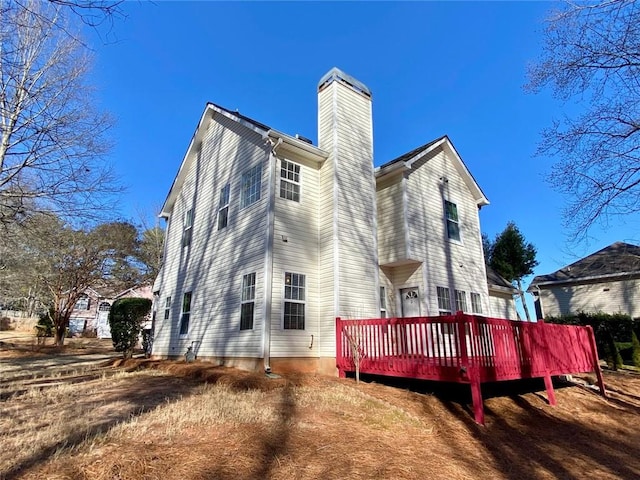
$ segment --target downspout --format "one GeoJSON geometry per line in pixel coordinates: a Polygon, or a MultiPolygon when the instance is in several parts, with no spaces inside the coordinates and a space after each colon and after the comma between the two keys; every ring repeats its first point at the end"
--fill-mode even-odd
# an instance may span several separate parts
{"type": "Polygon", "coordinates": [[[262,356],[264,364],[264,371],[269,374],[271,370],[270,363],[271,325],[272,299],[273,265],[274,231],[275,211],[275,186],[277,159],[276,149],[280,146],[283,141],[281,137],[275,142],[268,137],[265,139],[270,143],[271,147],[269,154],[269,168],[268,181],[269,187],[268,196],[269,200],[267,214],[267,233],[266,244],[264,286],[264,301],[262,339],[262,356]]]}

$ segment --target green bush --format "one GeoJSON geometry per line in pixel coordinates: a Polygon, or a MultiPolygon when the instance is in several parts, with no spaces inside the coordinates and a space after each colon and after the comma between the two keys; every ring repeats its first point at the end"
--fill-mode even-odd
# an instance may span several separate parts
{"type": "Polygon", "coordinates": [[[36,331],[36,335],[39,337],[52,337],[54,334],[54,327],[53,318],[54,310],[50,309],[39,314],[39,319],[35,327],[36,331]]]}
{"type": "Polygon", "coordinates": [[[108,319],[110,326],[112,341],[116,351],[122,352],[124,358],[131,358],[134,348],[138,341],[142,323],[146,315],[150,312],[152,303],[151,300],[142,298],[122,298],[114,302],[110,310],[108,319]]]}
{"type": "Polygon", "coordinates": [[[631,363],[633,366],[640,367],[640,342],[634,329],[632,332],[632,352],[631,363]]]}

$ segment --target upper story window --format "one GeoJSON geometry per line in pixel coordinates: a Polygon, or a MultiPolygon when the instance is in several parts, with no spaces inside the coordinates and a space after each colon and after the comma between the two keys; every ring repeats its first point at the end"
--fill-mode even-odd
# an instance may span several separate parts
{"type": "Polygon", "coordinates": [[[90,308],[90,298],[85,294],[84,294],[79,297],[74,306],[75,311],[76,310],[89,310],[90,308]]]}
{"type": "Polygon", "coordinates": [[[180,323],[180,336],[183,337],[187,335],[189,330],[190,314],[191,308],[192,292],[186,292],[183,296],[182,309],[180,323]]]}
{"type": "Polygon", "coordinates": [[[305,330],[305,275],[287,272],[285,274],[285,291],[284,314],[284,329],[288,329],[305,330]]]}
{"type": "Polygon", "coordinates": [[[241,307],[240,330],[247,330],[253,328],[253,324],[255,304],[255,292],[256,274],[254,273],[243,275],[241,303],[241,307]]]}
{"type": "Polygon", "coordinates": [[[228,223],[229,204],[230,194],[230,185],[228,182],[220,191],[219,205],[218,216],[218,231],[226,227],[228,223]]]}
{"type": "Polygon", "coordinates": [[[447,232],[448,238],[452,240],[460,241],[460,230],[458,213],[456,204],[449,201],[445,200],[445,213],[447,232]]]}
{"type": "Polygon", "coordinates": [[[192,207],[185,213],[184,217],[183,226],[182,247],[188,247],[191,243],[193,227],[194,215],[194,211],[192,207]]]}
{"type": "Polygon", "coordinates": [[[261,183],[262,164],[259,164],[242,173],[241,186],[240,207],[244,208],[256,202],[260,199],[261,183]]]}
{"type": "Polygon", "coordinates": [[[294,163],[284,159],[281,161],[280,176],[281,177],[280,184],[280,197],[297,202],[300,202],[300,165],[294,163]]]}
{"type": "Polygon", "coordinates": [[[472,312],[478,314],[482,314],[482,308],[481,297],[479,293],[477,293],[471,292],[470,295],[472,312]]]}
{"type": "Polygon", "coordinates": [[[164,319],[167,320],[168,320],[170,316],[171,306],[171,296],[167,296],[165,300],[164,311],[164,319]]]}
{"type": "Polygon", "coordinates": [[[382,318],[386,318],[387,316],[386,295],[386,290],[384,286],[380,286],[379,288],[380,300],[380,317],[382,318]]]}
{"type": "Polygon", "coordinates": [[[451,305],[450,292],[448,288],[437,286],[437,297],[438,303],[439,315],[451,315],[451,305]]]}

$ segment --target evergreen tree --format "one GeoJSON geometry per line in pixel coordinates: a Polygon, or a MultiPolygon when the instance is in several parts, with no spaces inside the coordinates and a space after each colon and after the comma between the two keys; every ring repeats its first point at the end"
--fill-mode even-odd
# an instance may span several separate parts
{"type": "Polygon", "coordinates": [[[527,320],[531,320],[529,312],[524,296],[524,292],[522,289],[522,278],[533,273],[533,269],[539,264],[536,258],[536,249],[531,243],[527,243],[524,237],[517,227],[514,222],[509,222],[503,232],[496,236],[495,240],[491,245],[489,257],[489,265],[499,274],[518,288],[520,297],[527,320]]]}

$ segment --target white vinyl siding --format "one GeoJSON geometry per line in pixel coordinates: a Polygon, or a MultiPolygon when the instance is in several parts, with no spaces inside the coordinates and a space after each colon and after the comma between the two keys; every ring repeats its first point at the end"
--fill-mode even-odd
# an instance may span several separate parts
{"type": "MultiPolygon", "coordinates": [[[[280,168],[277,169],[275,199],[272,299],[271,312],[271,357],[318,357],[324,333],[320,329],[333,329],[327,331],[326,335],[335,339],[333,328],[335,317],[331,311],[325,318],[320,315],[321,304],[328,299],[319,294],[319,240],[320,236],[319,223],[332,216],[321,211],[318,203],[320,179],[319,165],[305,160],[294,157],[289,160],[299,166],[300,189],[302,194],[299,203],[280,196],[280,168]],[[285,329],[285,315],[291,315],[291,311],[285,313],[285,285],[287,272],[305,274],[304,329],[285,329]],[[311,349],[311,336],[315,338],[311,349]]],[[[333,291],[329,295],[329,300],[333,298],[333,291]]]]}
{"type": "MultiPolygon", "coordinates": [[[[438,147],[414,163],[406,178],[407,198],[407,221],[412,258],[423,261],[425,266],[423,282],[432,293],[437,285],[451,289],[481,294],[481,303],[488,304],[488,288],[482,250],[478,206],[465,179],[459,171],[461,165],[454,160],[453,153],[446,148],[438,147]],[[461,241],[450,241],[443,211],[446,199],[455,203],[461,241]]],[[[427,311],[436,313],[440,310],[436,295],[430,295],[426,300],[428,304],[427,311]]]]}
{"type": "Polygon", "coordinates": [[[319,93],[319,147],[329,152],[330,156],[327,162],[334,162],[333,180],[334,220],[334,239],[337,243],[334,250],[333,267],[337,271],[333,281],[337,281],[337,315],[345,318],[374,317],[378,315],[378,258],[376,234],[376,198],[373,161],[371,102],[369,98],[338,82],[333,82],[319,93]]]}
{"type": "Polygon", "coordinates": [[[182,299],[182,294],[192,286],[198,293],[193,297],[188,335],[183,338],[179,335],[179,324],[174,317],[180,314],[179,299],[172,313],[173,323],[157,322],[153,350],[154,355],[182,356],[193,340],[198,340],[195,349],[198,357],[260,357],[262,353],[262,326],[264,311],[261,307],[264,297],[264,271],[266,250],[267,212],[266,178],[261,178],[259,199],[251,207],[240,210],[231,209],[232,214],[225,229],[218,231],[218,212],[221,190],[230,182],[229,205],[239,205],[242,175],[249,168],[266,175],[269,153],[262,136],[217,113],[209,123],[200,127],[206,131],[203,138],[200,159],[191,163],[167,224],[165,258],[159,281],[161,296],[182,299]],[[252,330],[239,331],[239,307],[241,300],[241,289],[238,284],[244,272],[256,272],[255,307],[252,330]],[[194,208],[193,242],[187,255],[181,248],[183,214],[190,208],[194,208]]]}
{"type": "Polygon", "coordinates": [[[628,280],[619,280],[605,281],[601,283],[573,284],[554,286],[541,288],[540,294],[543,310],[545,316],[554,316],[571,313],[586,312],[625,313],[634,318],[640,317],[640,279],[630,279],[628,280]]]}
{"type": "Polygon", "coordinates": [[[404,214],[403,177],[400,175],[382,182],[377,187],[378,244],[379,256],[380,264],[387,264],[406,259],[408,254],[406,240],[405,218],[404,214]]]}

